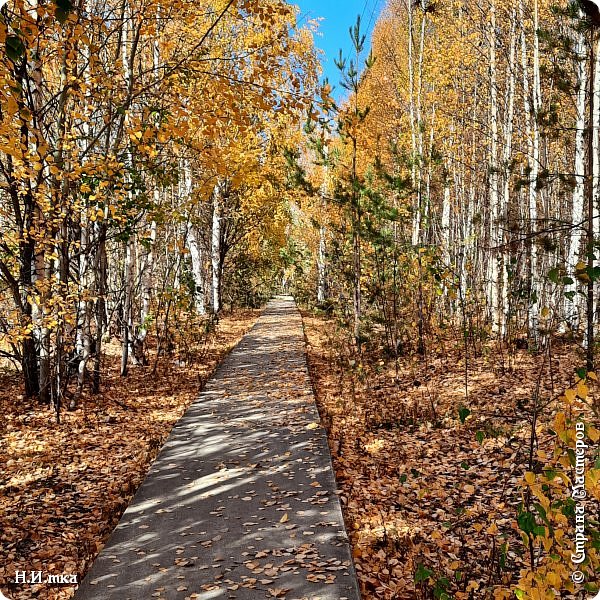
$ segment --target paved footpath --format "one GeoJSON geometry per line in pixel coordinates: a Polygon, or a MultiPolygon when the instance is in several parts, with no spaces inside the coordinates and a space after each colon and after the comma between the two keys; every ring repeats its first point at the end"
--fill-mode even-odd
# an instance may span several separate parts
{"type": "Polygon", "coordinates": [[[75,596],[77,600],[188,600],[284,598],[288,600],[360,600],[324,431],[320,426],[307,368],[301,318],[291,297],[279,297],[271,301],[255,325],[220,366],[200,396],[175,427],[103,551],[99,555],[75,596]]]}

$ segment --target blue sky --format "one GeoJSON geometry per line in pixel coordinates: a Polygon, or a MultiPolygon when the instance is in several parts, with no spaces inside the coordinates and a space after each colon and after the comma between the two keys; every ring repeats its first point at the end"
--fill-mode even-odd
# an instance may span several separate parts
{"type": "Polygon", "coordinates": [[[300,18],[321,18],[319,29],[320,34],[316,35],[315,40],[316,45],[326,53],[323,59],[324,75],[334,87],[334,97],[339,99],[346,94],[339,84],[339,72],[334,63],[334,59],[338,57],[340,47],[345,56],[349,55],[352,48],[348,30],[355,24],[357,15],[361,15],[361,29],[367,36],[367,40],[370,40],[370,35],[377,19],[379,13],[385,5],[385,0],[293,0],[300,8],[300,18]]]}

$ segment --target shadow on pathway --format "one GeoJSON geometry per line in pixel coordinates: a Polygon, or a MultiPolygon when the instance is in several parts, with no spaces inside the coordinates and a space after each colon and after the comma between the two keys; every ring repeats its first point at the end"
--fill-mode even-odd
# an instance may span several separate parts
{"type": "Polygon", "coordinates": [[[107,544],[94,563],[75,596],[76,600],[229,599],[279,598],[317,600],[359,600],[359,596],[324,432],[320,425],[307,370],[301,318],[291,297],[280,297],[271,301],[254,327],[223,362],[198,399],[177,424],[107,544]]]}

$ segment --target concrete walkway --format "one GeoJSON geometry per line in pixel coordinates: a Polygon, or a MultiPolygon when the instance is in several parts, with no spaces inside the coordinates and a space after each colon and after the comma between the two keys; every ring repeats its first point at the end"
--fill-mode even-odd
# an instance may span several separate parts
{"type": "Polygon", "coordinates": [[[228,599],[285,598],[289,600],[359,600],[359,595],[334,480],[325,432],[321,429],[307,370],[301,318],[291,297],[280,297],[270,302],[252,330],[223,362],[198,399],[178,423],[110,539],[79,588],[76,600],[228,599]]]}

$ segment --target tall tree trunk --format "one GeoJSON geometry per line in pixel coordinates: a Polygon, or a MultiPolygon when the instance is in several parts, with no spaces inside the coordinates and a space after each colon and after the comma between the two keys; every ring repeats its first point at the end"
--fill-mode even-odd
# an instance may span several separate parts
{"type": "Polygon", "coordinates": [[[327,230],[326,226],[327,204],[327,200],[329,181],[329,174],[327,166],[325,166],[325,174],[323,184],[320,191],[321,199],[319,226],[319,244],[317,258],[317,301],[321,303],[325,302],[327,295],[327,230]]]}
{"type": "Polygon", "coordinates": [[[501,319],[499,311],[499,254],[498,243],[500,226],[499,219],[499,192],[498,145],[498,119],[497,78],[496,46],[497,42],[496,29],[496,11],[495,0],[491,0],[490,7],[488,29],[489,61],[490,115],[490,129],[491,135],[489,151],[489,183],[488,190],[489,212],[489,222],[488,237],[490,249],[490,255],[488,273],[488,298],[493,330],[498,332],[501,319]]]}
{"type": "Polygon", "coordinates": [[[596,132],[594,125],[595,115],[595,33],[596,27],[592,24],[590,31],[589,88],[588,144],[587,177],[587,230],[586,234],[587,273],[586,330],[585,340],[586,350],[586,366],[588,371],[594,371],[594,278],[590,276],[594,269],[594,234],[595,228],[594,224],[595,204],[593,176],[594,178],[594,151],[596,132]]]}
{"type": "MultiPolygon", "coordinates": [[[[424,199],[423,204],[423,210],[426,222],[431,224],[433,213],[431,191],[431,185],[433,173],[433,166],[435,135],[436,113],[436,106],[434,102],[431,111],[431,119],[429,133],[429,143],[427,151],[427,168],[424,199]]],[[[430,244],[434,243],[435,238],[434,233],[434,228],[429,226],[426,234],[424,237],[425,243],[430,244]]],[[[432,94],[435,95],[435,88],[432,83],[432,94]]]]}
{"type": "Polygon", "coordinates": [[[103,221],[96,224],[97,232],[97,248],[95,260],[95,282],[96,302],[95,319],[96,327],[95,350],[93,381],[93,392],[96,394],[100,392],[102,348],[103,336],[107,326],[106,309],[107,277],[108,266],[106,250],[107,224],[103,221]]]}
{"type": "MultiPolygon", "coordinates": [[[[52,384],[51,379],[51,336],[48,324],[49,317],[47,313],[48,302],[50,298],[52,282],[52,272],[51,265],[45,258],[43,248],[37,248],[34,261],[35,267],[35,285],[39,292],[39,301],[33,309],[32,318],[38,342],[39,398],[43,404],[50,404],[52,384]]],[[[36,208],[36,223],[40,226],[42,218],[41,211],[36,208]]]]}
{"type": "Polygon", "coordinates": [[[212,306],[213,314],[218,315],[221,309],[221,243],[222,197],[222,188],[220,183],[215,188],[213,194],[212,219],[211,242],[212,289],[212,306]]]}
{"type": "MultiPolygon", "coordinates": [[[[91,319],[92,303],[89,297],[91,285],[89,278],[89,236],[90,230],[86,218],[83,218],[81,226],[80,241],[79,276],[79,284],[80,294],[78,310],[77,338],[76,349],[78,360],[78,372],[77,399],[82,395],[87,368],[87,364],[90,357],[91,345],[91,319]]],[[[74,408],[75,404],[75,399],[69,407],[74,408]]]]}
{"type": "Polygon", "coordinates": [[[196,226],[190,219],[187,225],[187,244],[190,251],[192,266],[192,272],[194,280],[194,299],[197,313],[200,315],[206,315],[205,297],[206,281],[203,256],[204,252],[199,239],[196,226]]]}
{"type": "Polygon", "coordinates": [[[125,244],[124,276],[123,280],[124,290],[124,294],[122,316],[122,346],[121,369],[121,376],[126,376],[128,372],[128,365],[130,345],[132,342],[132,305],[134,289],[134,248],[133,239],[131,236],[125,244]]]}
{"type": "MultiPolygon", "coordinates": [[[[511,175],[509,165],[512,154],[516,76],[516,55],[517,21],[516,12],[514,8],[511,13],[510,47],[509,52],[509,61],[507,67],[507,75],[508,83],[505,104],[504,142],[502,162],[503,184],[501,207],[500,213],[504,228],[508,229],[508,214],[510,203],[510,179],[511,175]]],[[[502,316],[500,328],[500,334],[503,338],[506,334],[509,308],[509,286],[510,286],[508,265],[510,257],[508,250],[503,250],[501,257],[502,285],[502,294],[500,299],[502,316]]],[[[500,241],[506,245],[508,235],[500,231],[500,241]]]]}
{"type": "MultiPolygon", "coordinates": [[[[36,254],[35,241],[31,233],[33,229],[33,199],[30,194],[26,194],[25,200],[23,229],[20,244],[20,258],[19,285],[21,292],[21,298],[20,302],[23,309],[23,326],[31,326],[33,321],[33,310],[31,298],[33,279],[33,261],[36,254]]],[[[24,337],[22,349],[22,366],[25,388],[25,393],[27,397],[37,396],[40,392],[40,384],[38,366],[38,359],[33,331],[24,337]]]]}
{"type": "MultiPolygon", "coordinates": [[[[124,248],[125,253],[123,275],[124,296],[122,310],[122,343],[121,366],[121,376],[126,376],[128,371],[128,363],[131,345],[133,341],[132,321],[133,317],[134,269],[134,246],[133,233],[130,233],[124,248]]],[[[131,28],[129,7],[128,0],[123,0],[122,10],[123,20],[121,34],[121,57],[124,79],[127,89],[131,89],[132,80],[129,32],[131,28]]],[[[130,203],[132,198],[130,171],[133,165],[131,150],[129,144],[125,154],[125,180],[129,188],[127,193],[130,203]]],[[[127,127],[129,117],[127,111],[124,116],[124,123],[127,127]]]]}
{"type": "MultiPolygon", "coordinates": [[[[586,174],[585,160],[586,102],[588,83],[588,73],[586,61],[587,56],[585,35],[582,31],[577,33],[575,49],[577,73],[577,85],[575,149],[574,165],[575,183],[572,199],[571,218],[573,225],[567,244],[567,271],[575,280],[575,267],[581,252],[583,240],[583,223],[585,219],[584,204],[586,174]]],[[[565,286],[564,310],[567,321],[571,327],[578,328],[580,321],[580,309],[581,303],[576,293],[576,284],[570,284],[565,286]]]]}
{"type": "MultiPolygon", "coordinates": [[[[530,156],[529,207],[529,219],[531,236],[529,274],[530,299],[528,324],[529,334],[537,347],[538,341],[540,290],[537,280],[538,270],[537,242],[536,237],[538,213],[538,184],[540,153],[540,140],[539,127],[537,118],[541,107],[541,90],[539,57],[538,18],[538,1],[534,0],[533,25],[533,53],[531,106],[526,108],[526,114],[529,107],[528,119],[532,132],[528,135],[530,156]]],[[[527,62],[524,66],[525,79],[527,79],[527,62]]],[[[526,61],[526,48],[523,48],[523,52],[526,61]]],[[[523,45],[526,34],[523,32],[523,45]]],[[[528,97],[525,102],[529,104],[528,97]]]]}
{"type": "Polygon", "coordinates": [[[450,203],[451,199],[451,177],[448,169],[448,165],[446,164],[445,168],[443,200],[442,205],[441,230],[440,240],[445,262],[449,264],[451,260],[450,250],[451,244],[451,225],[450,221],[451,211],[451,207],[450,203]]]}
{"type": "Polygon", "coordinates": [[[324,303],[327,297],[326,260],[326,228],[322,223],[319,228],[319,243],[317,261],[318,282],[317,283],[317,301],[320,303],[324,303]]]}
{"type": "Polygon", "coordinates": [[[425,40],[427,17],[424,4],[422,1],[419,5],[422,9],[417,73],[416,92],[415,118],[416,134],[416,152],[413,158],[417,165],[416,172],[416,208],[413,220],[413,225],[412,242],[414,246],[420,244],[422,240],[422,223],[424,214],[423,197],[423,161],[424,155],[423,122],[422,108],[424,79],[423,72],[425,40]]]}
{"type": "MultiPolygon", "coordinates": [[[[414,27],[413,23],[414,17],[414,4],[413,0],[407,0],[408,28],[408,67],[409,89],[409,113],[411,136],[411,146],[412,150],[411,163],[411,177],[412,185],[416,190],[416,167],[417,145],[417,129],[415,109],[414,63],[414,27]]],[[[415,228],[413,225],[413,237],[414,235],[415,228]]],[[[413,245],[417,245],[415,244],[413,238],[413,245]]]]}
{"type": "MultiPolygon", "coordinates": [[[[354,338],[358,348],[360,349],[360,330],[362,314],[362,297],[361,280],[362,272],[361,249],[361,229],[362,225],[361,212],[361,202],[359,188],[357,165],[358,154],[357,139],[357,133],[355,130],[352,140],[352,216],[352,241],[353,296],[354,338]]],[[[358,114],[358,102],[357,93],[355,93],[355,114],[358,114]]]]}
{"type": "MultiPolygon", "coordinates": [[[[150,316],[154,274],[154,251],[156,242],[157,228],[156,220],[152,220],[150,224],[150,235],[147,241],[147,250],[140,268],[141,299],[140,320],[139,331],[136,333],[134,343],[136,359],[142,364],[146,364],[145,351],[144,347],[148,332],[148,320],[150,316]]],[[[158,203],[160,195],[159,190],[155,190],[155,202],[158,203]]]]}

